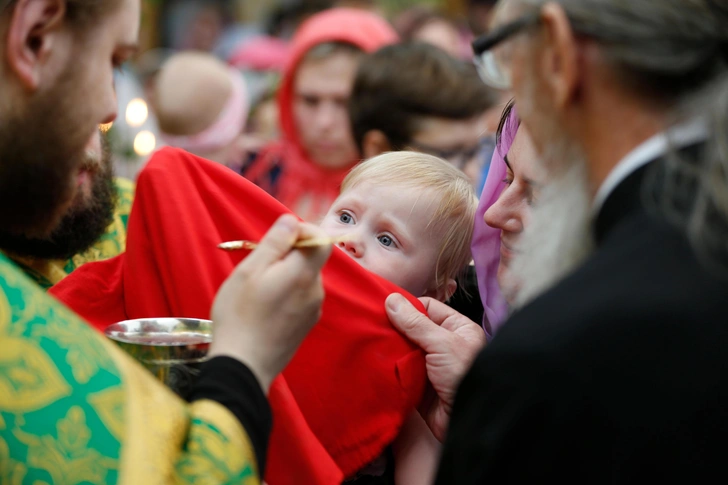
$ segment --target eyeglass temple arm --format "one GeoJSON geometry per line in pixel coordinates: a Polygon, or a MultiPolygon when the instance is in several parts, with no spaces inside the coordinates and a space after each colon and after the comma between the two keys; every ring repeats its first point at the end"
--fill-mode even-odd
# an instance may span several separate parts
{"type": "Polygon", "coordinates": [[[520,30],[531,25],[539,22],[541,17],[540,12],[536,12],[522,17],[512,22],[499,27],[488,33],[482,35],[472,42],[472,47],[475,55],[480,55],[520,30]]]}

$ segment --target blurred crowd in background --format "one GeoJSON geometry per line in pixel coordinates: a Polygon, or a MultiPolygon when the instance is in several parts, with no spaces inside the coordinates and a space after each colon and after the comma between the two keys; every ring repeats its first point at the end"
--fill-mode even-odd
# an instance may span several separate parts
{"type": "MultiPolygon", "coordinates": [[[[395,29],[401,42],[430,43],[471,69],[472,39],[486,31],[496,0],[143,0],[140,53],[118,71],[116,83],[120,114],[115,122],[103,127],[111,143],[117,175],[133,179],[153,152],[166,145],[179,146],[225,164],[238,171],[257,156],[262,147],[281,137],[279,126],[278,88],[291,52],[291,40],[300,25],[311,16],[328,9],[343,7],[367,10],[381,16],[395,29]],[[205,145],[216,144],[208,136],[225,138],[225,147],[216,146],[215,153],[204,152],[205,145]],[[226,72],[236,73],[232,98],[224,86],[226,72]],[[239,130],[233,137],[219,131],[239,130]],[[235,111],[222,114],[216,106],[235,111]],[[216,82],[220,84],[223,95],[215,91],[216,82]],[[203,131],[207,138],[190,136],[203,131]],[[182,52],[190,55],[171,58],[182,52]]],[[[446,158],[467,158],[458,162],[469,174],[478,188],[482,187],[494,145],[494,137],[501,111],[508,98],[507,94],[493,91],[482,109],[482,123],[478,124],[478,149],[466,147],[449,157],[447,147],[429,149],[424,143],[421,149],[446,158]]]]}

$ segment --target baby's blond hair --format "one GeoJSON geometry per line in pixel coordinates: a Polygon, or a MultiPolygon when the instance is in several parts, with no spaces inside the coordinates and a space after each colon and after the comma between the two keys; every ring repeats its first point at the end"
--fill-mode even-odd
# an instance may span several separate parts
{"type": "Polygon", "coordinates": [[[363,182],[385,185],[398,185],[432,190],[439,199],[432,202],[437,203],[437,209],[427,227],[444,228],[444,236],[440,244],[435,269],[435,284],[438,289],[444,287],[450,279],[458,279],[467,267],[472,258],[470,246],[473,233],[475,215],[478,201],[471,183],[465,174],[446,161],[431,155],[408,151],[400,151],[381,154],[357,165],[345,178],[341,187],[341,194],[363,182]]]}

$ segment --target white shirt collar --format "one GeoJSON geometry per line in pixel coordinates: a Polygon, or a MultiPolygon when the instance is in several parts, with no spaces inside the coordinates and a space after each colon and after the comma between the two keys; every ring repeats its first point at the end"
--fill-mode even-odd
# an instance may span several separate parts
{"type": "Polygon", "coordinates": [[[615,190],[617,186],[638,169],[667,153],[670,147],[683,147],[707,139],[709,132],[708,125],[705,119],[699,118],[674,126],[666,131],[658,133],[642,143],[629,153],[616,165],[605,179],[596,194],[593,204],[593,213],[597,214],[610,194],[615,190]]]}

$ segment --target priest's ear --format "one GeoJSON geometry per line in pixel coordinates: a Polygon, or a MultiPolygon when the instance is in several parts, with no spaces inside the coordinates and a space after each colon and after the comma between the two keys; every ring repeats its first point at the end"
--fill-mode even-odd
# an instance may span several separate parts
{"type": "Polygon", "coordinates": [[[450,299],[455,292],[457,288],[457,282],[453,279],[448,279],[446,283],[442,285],[438,288],[428,290],[423,296],[432,298],[442,302],[445,302],[450,299]]]}
{"type": "Polygon", "coordinates": [[[365,133],[362,142],[362,154],[364,159],[368,159],[392,150],[392,146],[387,137],[381,130],[370,130],[365,133]]]}
{"type": "Polygon", "coordinates": [[[48,67],[52,54],[57,54],[57,57],[67,54],[71,47],[71,39],[63,29],[66,12],[66,2],[62,0],[18,0],[13,8],[4,46],[7,65],[14,73],[25,89],[30,92],[35,91],[41,83],[41,78],[46,70],[54,70],[48,67]]]}

